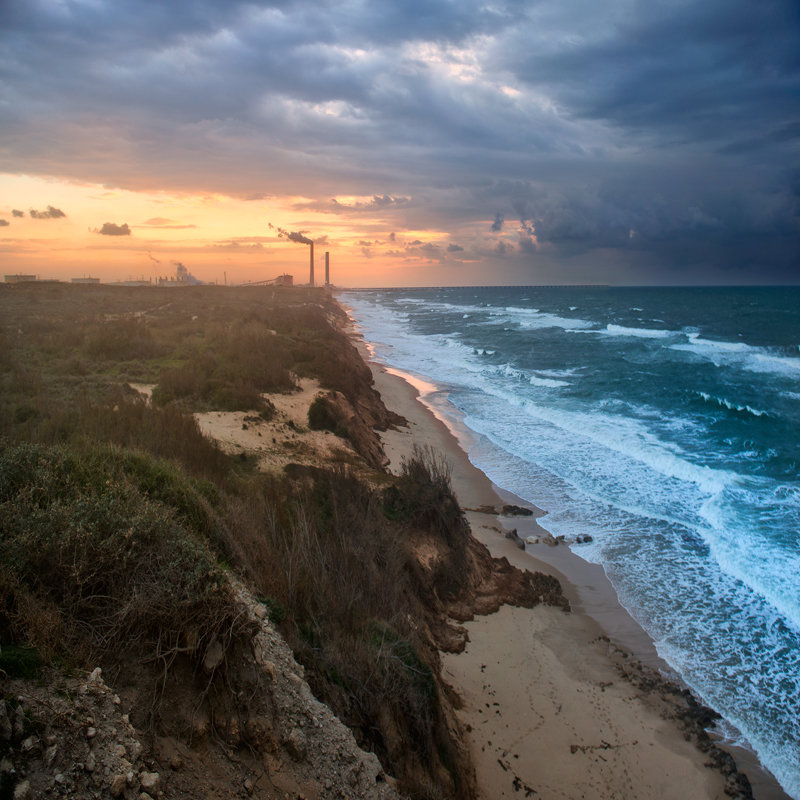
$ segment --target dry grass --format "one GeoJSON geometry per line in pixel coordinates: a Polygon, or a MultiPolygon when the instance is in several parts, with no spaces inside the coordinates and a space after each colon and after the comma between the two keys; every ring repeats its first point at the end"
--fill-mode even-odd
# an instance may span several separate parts
{"type": "MultiPolygon", "coordinates": [[[[246,406],[266,389],[290,389],[295,375],[310,377],[356,401],[371,392],[369,371],[329,321],[343,312],[321,292],[192,287],[180,290],[55,286],[0,287],[0,577],[0,638],[22,645],[34,645],[44,658],[120,660],[126,651],[166,673],[176,657],[199,662],[211,638],[247,637],[239,627],[226,569],[233,569],[248,580],[270,604],[315,689],[353,729],[361,745],[375,751],[407,792],[416,797],[458,795],[452,740],[442,717],[437,689],[438,655],[424,634],[426,586],[404,541],[407,528],[423,529],[452,549],[451,574],[438,575],[434,593],[457,592],[466,528],[451,491],[444,463],[431,452],[416,452],[397,480],[384,475],[370,483],[357,476],[368,468],[294,466],[280,475],[255,472],[249,459],[233,458],[203,436],[191,411],[246,406]],[[157,384],[151,403],[126,385],[130,383],[157,384]]],[[[331,459],[343,440],[315,431],[330,442],[331,459]]],[[[278,413],[270,424],[290,424],[278,413]]]]}

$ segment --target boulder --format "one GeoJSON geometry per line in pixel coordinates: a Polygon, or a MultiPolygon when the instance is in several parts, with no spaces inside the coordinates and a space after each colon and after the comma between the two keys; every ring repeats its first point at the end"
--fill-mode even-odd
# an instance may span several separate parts
{"type": "Polygon", "coordinates": [[[152,796],[157,793],[161,781],[159,772],[150,772],[144,771],[139,774],[140,788],[144,791],[152,796]]]}
{"type": "Polygon", "coordinates": [[[531,509],[511,504],[505,504],[502,509],[502,514],[506,516],[533,516],[533,511],[531,509]]]}
{"type": "Polygon", "coordinates": [[[109,789],[110,793],[113,798],[118,798],[122,796],[127,785],[127,780],[125,774],[118,773],[111,780],[109,789]]]}
{"type": "Polygon", "coordinates": [[[296,761],[304,761],[307,751],[307,740],[305,734],[298,728],[294,728],[288,735],[285,740],[286,748],[292,758],[296,761]]]}
{"type": "Polygon", "coordinates": [[[28,780],[22,780],[14,789],[13,796],[13,800],[33,800],[34,796],[32,788],[28,780]]]}
{"type": "Polygon", "coordinates": [[[215,671],[224,658],[225,652],[223,646],[215,636],[207,648],[203,664],[204,670],[209,674],[215,671]]]}

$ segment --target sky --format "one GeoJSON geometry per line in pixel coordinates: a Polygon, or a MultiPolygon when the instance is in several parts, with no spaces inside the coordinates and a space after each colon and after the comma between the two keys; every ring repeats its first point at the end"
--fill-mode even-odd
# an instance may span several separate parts
{"type": "Polygon", "coordinates": [[[795,0],[372,0],[255,0],[0,0],[0,256],[4,272],[63,279],[92,275],[107,281],[188,273],[201,281],[236,283],[265,280],[288,271],[298,283],[308,279],[309,247],[288,237],[314,240],[317,277],[329,251],[333,283],[342,286],[600,284],[800,284],[800,4],[795,0]]]}

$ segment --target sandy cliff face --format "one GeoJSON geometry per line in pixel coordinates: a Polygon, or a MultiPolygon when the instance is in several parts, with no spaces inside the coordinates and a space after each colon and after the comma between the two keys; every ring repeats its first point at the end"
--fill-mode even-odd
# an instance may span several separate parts
{"type": "Polygon", "coordinates": [[[0,781],[20,798],[45,796],[83,798],[205,798],[248,796],[256,798],[355,798],[390,800],[398,795],[375,755],[359,749],[351,732],[311,693],[302,668],[268,619],[265,608],[242,586],[236,587],[240,613],[250,618],[254,632],[249,649],[236,648],[226,654],[221,647],[209,649],[200,675],[180,669],[166,681],[159,736],[132,723],[143,719],[150,698],[141,695],[122,675],[114,682],[122,685],[121,697],[109,686],[99,668],[87,675],[68,677],[49,671],[43,681],[3,681],[5,699],[0,702],[0,781]]]}

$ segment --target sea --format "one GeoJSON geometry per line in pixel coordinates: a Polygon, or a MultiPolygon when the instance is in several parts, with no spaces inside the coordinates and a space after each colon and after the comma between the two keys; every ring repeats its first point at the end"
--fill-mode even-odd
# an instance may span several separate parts
{"type": "Polygon", "coordinates": [[[436,411],[472,432],[470,459],[498,485],[546,511],[538,522],[555,536],[592,536],[589,543],[570,545],[580,557],[603,566],[622,604],[652,638],[658,652],[705,703],[721,714],[724,735],[753,751],[793,799],[800,795],[800,288],[484,287],[358,291],[339,295],[379,361],[434,385],[436,411]]]}

